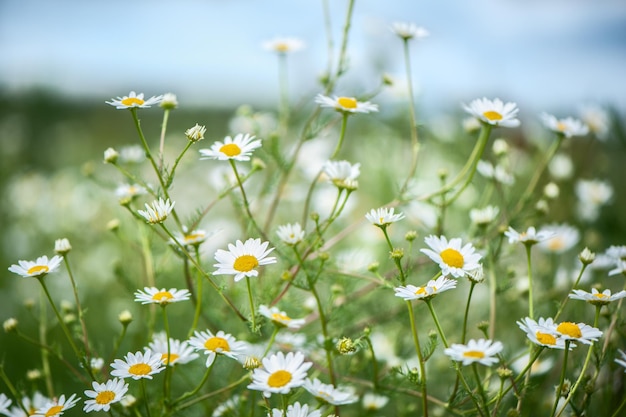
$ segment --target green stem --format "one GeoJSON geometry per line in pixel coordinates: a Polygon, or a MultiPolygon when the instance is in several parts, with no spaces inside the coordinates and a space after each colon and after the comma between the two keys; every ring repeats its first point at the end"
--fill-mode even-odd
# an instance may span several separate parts
{"type": "MultiPolygon", "coordinates": [[[[564,383],[565,378],[567,361],[570,348],[571,340],[565,340],[565,344],[564,355],[562,370],[558,387],[556,393],[556,395],[552,410],[549,417],[554,417],[561,394],[564,383]]],[[[565,408],[565,405],[562,407],[565,408]]]]}
{"type": "Polygon", "coordinates": [[[165,373],[163,391],[164,389],[164,400],[167,405],[170,399],[170,391],[171,377],[173,368],[173,364],[171,362],[170,330],[169,325],[168,317],[166,311],[167,303],[161,305],[163,319],[164,329],[166,334],[167,352],[167,357],[165,373]]]}
{"type": "MultiPolygon", "coordinates": [[[[565,306],[569,300],[569,294],[565,296],[565,297],[561,303],[559,309],[553,319],[556,323],[556,321],[562,312],[565,306]]],[[[572,289],[576,289],[582,277],[584,272],[588,265],[589,264],[583,264],[581,269],[573,286],[572,289]]]]}
{"type": "Polygon", "coordinates": [[[345,136],[347,125],[348,118],[350,113],[346,112],[342,112],[342,121],[339,139],[335,149],[334,150],[329,159],[332,160],[337,156],[342,146],[345,136]]]}
{"type": "Polygon", "coordinates": [[[266,348],[263,354],[263,357],[266,357],[268,353],[273,345],[275,341],[275,339],[280,329],[281,328],[277,325],[275,325],[274,328],[273,332],[268,343],[266,348]]]}
{"type": "Polygon", "coordinates": [[[425,364],[423,358],[413,312],[413,307],[410,301],[408,299],[406,302],[408,309],[412,334],[417,355],[419,363],[420,371],[420,383],[422,396],[423,414],[424,417],[428,417],[427,382],[425,368],[425,364]]]}
{"type": "MultiPolygon", "coordinates": [[[[199,392],[199,391],[208,379],[210,375],[212,369],[215,363],[215,360],[207,369],[202,379],[196,387],[191,391],[185,393],[180,397],[173,402],[172,405],[176,405],[199,392]]],[[[176,410],[179,410],[184,407],[177,407],[176,410]]]]}
{"type": "Polygon", "coordinates": [[[257,332],[256,322],[255,309],[254,303],[251,286],[250,281],[250,277],[246,276],[246,281],[248,293],[251,315],[251,328],[252,332],[257,332]]]}
{"type": "Polygon", "coordinates": [[[67,254],[63,254],[63,258],[71,283],[78,313],[78,316],[81,327],[83,338],[83,342],[86,355],[89,356],[89,352],[90,352],[88,339],[87,330],[84,318],[84,314],[83,310],[81,306],[80,299],[78,295],[77,286],[75,281],[73,275],[68,259],[67,254]]]}
{"type": "Polygon", "coordinates": [[[366,342],[368,346],[368,348],[372,357],[372,361],[373,375],[372,377],[374,389],[378,389],[379,385],[378,384],[378,365],[373,346],[372,342],[368,335],[363,338],[366,342]]]}
{"type": "Polygon", "coordinates": [[[169,173],[167,180],[166,186],[169,188],[171,185],[173,181],[175,174],[175,172],[182,158],[186,153],[193,143],[192,141],[188,141],[185,147],[177,157],[173,166],[169,173]]]}
{"type": "Polygon", "coordinates": [[[469,313],[469,309],[471,302],[473,291],[476,285],[476,281],[470,280],[470,289],[468,295],[465,311],[464,315],[462,332],[461,343],[463,345],[466,341],[466,337],[467,325],[469,313]]]}
{"type": "MultiPolygon", "coordinates": [[[[406,281],[406,276],[403,269],[401,261],[402,260],[396,257],[393,257],[395,263],[397,268],[398,268],[400,275],[400,279],[401,285],[404,285],[406,281]]],[[[383,225],[377,226],[382,230],[391,253],[395,250],[391,242],[386,229],[388,225],[387,224],[383,225]]]]}
{"type": "Polygon", "coordinates": [[[489,413],[488,403],[485,391],[481,380],[478,372],[477,365],[474,361],[474,363],[472,363],[472,368],[476,381],[477,386],[482,400],[485,413],[486,417],[487,415],[488,417],[489,413]]]}
{"type": "MultiPolygon", "coordinates": [[[[197,327],[202,307],[202,297],[203,283],[202,274],[196,270],[197,283],[196,286],[196,303],[194,317],[193,322],[188,334],[189,338],[191,336],[197,327]]],[[[195,246],[196,263],[200,265],[200,257],[199,250],[198,246],[195,246]]]]}
{"type": "Polygon", "coordinates": [[[434,309],[432,305],[432,300],[428,299],[430,300],[424,300],[426,303],[434,321],[437,329],[445,348],[449,348],[449,345],[446,338],[434,309]]]}
{"type": "MultiPolygon", "coordinates": [[[[54,394],[54,388],[50,365],[49,354],[48,350],[41,349],[42,371],[44,375],[48,397],[52,398],[54,394]]],[[[39,330],[39,338],[41,346],[47,346],[47,316],[46,299],[42,294],[40,297],[40,307],[39,330]]]]}
{"type": "Polygon", "coordinates": [[[146,413],[146,417],[151,417],[150,409],[149,404],[146,387],[145,384],[145,378],[142,378],[140,382],[142,395],[143,396],[146,413]]]}
{"type": "Polygon", "coordinates": [[[533,281],[532,277],[531,254],[531,245],[525,245],[526,252],[527,258],[528,282],[528,292],[529,314],[529,318],[534,320],[533,297],[533,281]]]}
{"type": "Polygon", "coordinates": [[[164,112],[162,125],[160,137],[159,154],[160,167],[161,173],[163,168],[164,145],[165,139],[165,135],[167,128],[168,121],[170,112],[170,109],[165,109],[164,112]]]}
{"type": "Polygon", "coordinates": [[[287,53],[278,53],[279,65],[279,84],[280,94],[279,117],[279,127],[280,137],[285,138],[288,132],[289,116],[289,105],[288,82],[287,59],[287,53]]]}
{"type": "Polygon", "coordinates": [[[254,218],[251,212],[249,202],[244,188],[243,183],[239,174],[234,160],[229,158],[229,161],[234,173],[241,192],[244,208],[253,227],[257,230],[260,235],[265,241],[269,241],[269,239],[266,235],[264,231],[259,227],[254,218]]]}

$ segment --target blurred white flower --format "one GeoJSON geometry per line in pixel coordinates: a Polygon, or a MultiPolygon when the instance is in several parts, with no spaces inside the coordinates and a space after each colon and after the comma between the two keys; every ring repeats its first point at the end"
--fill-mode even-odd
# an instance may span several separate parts
{"type": "Polygon", "coordinates": [[[542,121],[545,127],[568,138],[575,136],[583,136],[587,134],[589,130],[587,126],[580,120],[568,117],[564,119],[558,119],[553,115],[546,113],[542,113],[541,116],[542,121]]]}
{"type": "Polygon", "coordinates": [[[562,253],[574,247],[580,241],[580,233],[577,228],[567,224],[551,224],[541,228],[540,233],[545,232],[552,233],[552,237],[549,238],[538,243],[538,248],[545,252],[562,253]]]}
{"type": "Polygon", "coordinates": [[[475,99],[468,105],[463,104],[464,110],[479,120],[490,125],[506,127],[516,127],[520,125],[520,121],[516,117],[519,110],[517,107],[516,103],[510,102],[504,103],[498,98],[492,100],[485,98],[480,99],[475,99]]]}
{"type": "Polygon", "coordinates": [[[600,140],[605,140],[610,126],[610,119],[609,114],[606,110],[599,106],[594,104],[588,104],[581,106],[579,111],[579,115],[582,121],[588,126],[590,131],[600,140]]]}
{"type": "Polygon", "coordinates": [[[601,207],[609,202],[613,196],[613,188],[608,182],[600,180],[583,180],[581,179],[576,182],[575,188],[578,199],[578,207],[577,205],[578,214],[582,220],[593,221],[599,217],[599,212],[601,207]]]}
{"type": "Polygon", "coordinates": [[[394,22],[391,26],[391,31],[395,34],[401,38],[405,40],[413,39],[420,40],[431,35],[425,28],[418,26],[413,23],[403,22],[394,22]]]}
{"type": "Polygon", "coordinates": [[[332,108],[339,112],[348,114],[378,112],[378,105],[367,102],[362,102],[353,97],[337,96],[330,97],[320,94],[318,94],[315,99],[315,103],[319,104],[321,107],[332,108]]]}
{"type": "Polygon", "coordinates": [[[282,54],[296,52],[304,48],[305,44],[302,40],[294,37],[277,37],[262,43],[264,49],[282,54]]]}
{"type": "Polygon", "coordinates": [[[548,169],[552,177],[558,180],[565,180],[571,178],[573,174],[573,163],[570,157],[566,155],[561,153],[557,153],[552,159],[549,163],[548,169]]]}

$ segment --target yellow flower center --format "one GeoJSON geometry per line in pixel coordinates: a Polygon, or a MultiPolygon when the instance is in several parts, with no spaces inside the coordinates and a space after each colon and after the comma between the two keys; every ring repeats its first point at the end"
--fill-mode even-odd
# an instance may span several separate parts
{"type": "Polygon", "coordinates": [[[289,50],[289,46],[285,43],[284,42],[280,42],[275,45],[275,50],[278,52],[286,52],[289,50]]]}
{"type": "Polygon", "coordinates": [[[140,99],[136,97],[128,97],[122,100],[121,99],[121,103],[126,106],[128,106],[139,105],[139,106],[144,104],[144,100],[140,99]]]}
{"type": "Polygon", "coordinates": [[[48,417],[52,417],[58,415],[63,410],[63,406],[59,405],[57,405],[52,407],[46,412],[45,416],[48,417]]]}
{"type": "Polygon", "coordinates": [[[284,370],[280,370],[275,372],[270,375],[267,382],[270,387],[275,388],[282,387],[289,383],[292,379],[292,374],[289,372],[284,370]]]}
{"type": "Polygon", "coordinates": [[[466,357],[480,359],[484,358],[485,356],[484,352],[480,351],[467,351],[463,353],[463,356],[466,357]]]}
{"type": "Polygon", "coordinates": [[[174,353],[170,353],[169,358],[167,353],[163,353],[161,357],[162,361],[166,364],[174,363],[180,356],[178,354],[174,353]]]}
{"type": "Polygon", "coordinates": [[[184,236],[184,240],[187,242],[192,242],[198,239],[200,239],[204,237],[204,234],[200,233],[193,233],[184,236]]]}
{"type": "Polygon", "coordinates": [[[272,319],[276,321],[290,321],[291,319],[291,318],[284,314],[280,313],[273,313],[272,315],[272,319]]]}
{"type": "Polygon", "coordinates": [[[234,263],[233,268],[240,272],[248,272],[250,271],[259,265],[258,261],[256,257],[251,255],[242,255],[237,258],[234,263]]]}
{"type": "Polygon", "coordinates": [[[424,287],[419,287],[415,292],[416,295],[423,295],[427,293],[426,288],[424,287]]]}
{"type": "Polygon", "coordinates": [[[561,132],[564,132],[567,128],[567,126],[562,122],[558,122],[556,126],[557,130],[561,132]]]}
{"type": "Polygon", "coordinates": [[[604,299],[609,298],[609,296],[605,294],[601,293],[594,293],[596,294],[592,294],[592,296],[600,299],[604,299]]]}
{"type": "Polygon", "coordinates": [[[130,366],[128,371],[130,374],[137,375],[147,375],[152,371],[152,367],[150,365],[143,363],[140,363],[130,366]]]}
{"type": "Polygon", "coordinates": [[[503,119],[503,116],[498,112],[491,110],[484,112],[483,115],[486,118],[491,121],[498,121],[503,119]]]}
{"type": "Polygon", "coordinates": [[[35,275],[39,275],[45,273],[49,272],[49,267],[46,265],[36,265],[28,269],[27,273],[30,275],[37,274],[35,275]]]}
{"type": "Polygon", "coordinates": [[[558,236],[551,239],[547,242],[547,245],[550,250],[555,251],[563,249],[565,245],[564,239],[558,236]]]}
{"type": "Polygon", "coordinates": [[[357,101],[355,98],[349,97],[339,97],[337,100],[338,104],[344,108],[351,109],[356,109],[357,107],[357,101]]]}
{"type": "Polygon", "coordinates": [[[152,297],[152,299],[156,301],[163,302],[169,300],[173,298],[173,295],[168,291],[162,291],[155,293],[152,297]]]}
{"type": "Polygon", "coordinates": [[[241,154],[241,149],[237,144],[231,143],[229,143],[224,145],[218,150],[229,157],[233,157],[238,155],[241,154]]]}
{"type": "Polygon", "coordinates": [[[447,248],[440,253],[441,259],[442,257],[443,262],[450,266],[457,268],[463,267],[464,263],[464,257],[460,252],[456,250],[451,248],[447,248]]]}
{"type": "Polygon", "coordinates": [[[563,322],[557,326],[557,331],[563,334],[573,338],[578,338],[582,337],[582,333],[579,327],[575,323],[569,322],[563,322]]]}
{"type": "Polygon", "coordinates": [[[229,343],[226,339],[219,337],[213,337],[206,340],[203,346],[208,350],[216,352],[226,352],[230,351],[229,343]]]}
{"type": "Polygon", "coordinates": [[[103,391],[98,393],[95,399],[95,402],[100,405],[104,405],[108,404],[112,401],[113,401],[115,397],[115,393],[112,391],[103,391]]]}
{"type": "Polygon", "coordinates": [[[542,344],[549,345],[555,345],[556,343],[556,339],[553,335],[537,331],[535,335],[538,342],[542,344]]]}

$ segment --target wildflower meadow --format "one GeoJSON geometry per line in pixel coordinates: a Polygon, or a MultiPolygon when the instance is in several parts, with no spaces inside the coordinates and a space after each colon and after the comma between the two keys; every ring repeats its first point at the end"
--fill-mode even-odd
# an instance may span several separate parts
{"type": "MultiPolygon", "coordinates": [[[[165,84],[162,91],[114,91],[93,104],[94,112],[70,108],[85,125],[62,125],[55,135],[71,138],[72,147],[89,141],[89,155],[77,166],[37,164],[39,170],[8,177],[2,187],[5,233],[13,245],[1,279],[3,333],[0,337],[0,415],[10,416],[75,416],[92,413],[131,417],[192,416],[272,417],[381,416],[625,416],[626,412],[626,230],[622,181],[626,142],[622,115],[606,103],[567,103],[572,114],[528,113],[507,91],[451,104],[439,117],[425,117],[411,71],[422,44],[430,41],[428,22],[389,22],[390,54],[407,70],[401,80],[381,72],[365,86],[349,82],[353,0],[349,2],[338,33],[327,31],[326,71],[317,79],[317,91],[296,91],[286,79],[307,40],[287,37],[272,38],[259,45],[276,58],[279,94],[274,107],[259,110],[243,102],[239,108],[212,114],[188,108],[165,84]]],[[[42,145],[47,159],[68,158],[42,145]]]]}

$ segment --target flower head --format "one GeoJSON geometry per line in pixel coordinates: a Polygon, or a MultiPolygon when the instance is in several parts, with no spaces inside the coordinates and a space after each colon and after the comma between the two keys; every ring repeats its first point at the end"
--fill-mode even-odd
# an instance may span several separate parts
{"type": "Polygon", "coordinates": [[[329,161],[331,160],[325,162],[323,169],[324,172],[330,181],[336,186],[341,189],[346,189],[353,190],[359,187],[357,179],[360,174],[360,163],[352,164],[349,162],[344,160],[340,161],[329,161]]]}
{"type": "Polygon", "coordinates": [[[125,383],[123,379],[119,378],[114,378],[103,383],[93,381],[92,384],[93,390],[85,390],[84,394],[91,399],[85,401],[85,405],[83,409],[85,412],[98,411],[103,411],[108,412],[112,404],[116,403],[123,399],[128,390],[128,383],[125,383]]]}
{"type": "Polygon", "coordinates": [[[197,142],[203,139],[204,139],[204,135],[206,131],[206,127],[202,125],[202,126],[196,123],[195,126],[194,126],[190,128],[185,131],[185,135],[189,141],[193,142],[197,142]]]}
{"type": "Polygon", "coordinates": [[[175,94],[171,93],[167,93],[162,96],[162,99],[160,103],[160,107],[166,110],[170,110],[174,109],[178,106],[178,102],[177,97],[175,94]]]}
{"type": "Polygon", "coordinates": [[[611,289],[606,289],[602,292],[599,292],[596,288],[592,288],[590,293],[583,290],[574,289],[572,294],[569,295],[569,298],[573,299],[586,301],[591,304],[596,305],[605,305],[622,298],[626,298],[626,291],[623,290],[611,295],[611,289]]]}
{"type": "Polygon", "coordinates": [[[458,344],[453,344],[443,352],[455,361],[461,361],[463,365],[468,365],[476,362],[488,366],[489,366],[499,361],[495,355],[502,351],[503,347],[502,343],[498,341],[494,342],[490,340],[481,339],[477,340],[471,339],[466,345],[458,344]]]}
{"type": "Polygon", "coordinates": [[[154,105],[158,104],[162,101],[163,97],[162,95],[152,97],[144,101],[144,93],[137,94],[133,91],[131,91],[128,96],[118,97],[115,99],[111,99],[111,101],[107,101],[104,103],[114,106],[118,109],[141,108],[148,108],[154,105]]]}
{"type": "Polygon", "coordinates": [[[477,170],[482,176],[495,182],[500,183],[506,185],[510,185],[514,183],[514,179],[513,175],[506,170],[500,163],[494,166],[491,162],[480,160],[477,165],[477,170]]]}
{"type": "Polygon", "coordinates": [[[291,37],[276,37],[276,38],[266,41],[262,45],[264,49],[281,54],[296,52],[304,48],[305,45],[303,41],[297,38],[291,37]]]}
{"type": "Polygon", "coordinates": [[[279,226],[276,233],[281,241],[289,245],[295,245],[302,241],[305,235],[305,233],[298,222],[293,224],[287,224],[279,226]]]}
{"type": "Polygon", "coordinates": [[[272,409],[271,414],[268,414],[268,417],[321,417],[321,411],[312,409],[309,411],[309,405],[301,405],[298,401],[292,405],[289,405],[287,408],[286,414],[284,414],[284,410],[280,409],[272,409]]]}
{"type": "Polygon", "coordinates": [[[430,280],[425,286],[418,287],[411,285],[396,287],[395,290],[395,296],[399,297],[405,300],[410,300],[417,299],[428,300],[440,293],[451,289],[456,288],[456,280],[450,279],[444,276],[440,276],[435,280],[430,280]]]}
{"type": "Polygon", "coordinates": [[[393,22],[391,28],[392,32],[404,40],[415,39],[419,40],[430,36],[430,34],[425,28],[417,26],[413,23],[399,22],[393,22]]]}
{"type": "Polygon", "coordinates": [[[542,121],[545,127],[567,138],[574,136],[583,136],[588,133],[589,129],[584,123],[577,119],[570,117],[563,119],[558,119],[554,116],[546,113],[542,113],[541,116],[542,121]]]}
{"type": "Polygon", "coordinates": [[[285,312],[274,306],[270,307],[263,305],[259,305],[259,313],[265,317],[269,319],[277,325],[284,327],[287,327],[291,329],[298,329],[305,324],[305,319],[294,319],[288,316],[285,312]]]}
{"type": "Polygon", "coordinates": [[[171,366],[181,364],[185,364],[199,357],[199,354],[195,353],[193,347],[191,347],[187,341],[182,341],[171,338],[169,340],[169,357],[168,354],[168,344],[165,332],[159,332],[154,336],[152,341],[149,344],[148,349],[154,353],[161,356],[163,364],[171,366]]]}
{"type": "Polygon", "coordinates": [[[319,104],[321,107],[332,108],[339,112],[346,114],[378,112],[378,105],[367,102],[359,102],[355,97],[335,96],[333,98],[319,94],[315,97],[315,103],[319,104]]]}
{"type": "Polygon", "coordinates": [[[129,202],[136,197],[147,193],[147,189],[142,186],[138,184],[121,184],[116,188],[115,193],[119,200],[122,205],[129,202]]]}
{"type": "Polygon", "coordinates": [[[510,243],[522,243],[526,245],[533,245],[546,240],[554,236],[554,232],[547,230],[536,231],[535,227],[530,227],[524,232],[519,233],[516,230],[509,226],[508,230],[504,233],[508,238],[510,243]]]}
{"type": "Polygon", "coordinates": [[[469,215],[472,222],[473,223],[479,226],[485,226],[494,221],[497,217],[499,213],[499,207],[489,205],[481,209],[471,209],[469,215]]]}
{"type": "Polygon", "coordinates": [[[238,161],[249,161],[253,151],[263,145],[260,139],[255,140],[255,136],[248,134],[243,134],[239,133],[233,138],[230,136],[226,136],[223,142],[221,141],[217,141],[212,145],[210,149],[200,149],[199,151],[202,156],[200,159],[204,160],[207,159],[230,160],[230,159],[238,161]]]}
{"type": "Polygon", "coordinates": [[[68,253],[72,248],[70,243],[68,239],[66,238],[61,238],[63,239],[59,239],[55,240],[55,252],[60,255],[63,255],[68,253]]]}
{"type": "Polygon", "coordinates": [[[379,395],[374,393],[365,393],[362,398],[362,404],[364,409],[370,411],[375,411],[380,409],[384,407],[389,401],[389,397],[383,395],[379,395]]]}
{"type": "Polygon", "coordinates": [[[104,151],[104,163],[112,163],[112,164],[116,163],[118,158],[119,158],[119,154],[114,148],[110,147],[104,151]]]}
{"type": "Polygon", "coordinates": [[[614,191],[610,183],[600,180],[581,180],[576,181],[575,189],[578,200],[578,214],[581,219],[589,221],[595,221],[599,216],[600,208],[611,201],[614,191]]]}
{"type": "Polygon", "coordinates": [[[0,393],[0,413],[5,414],[7,413],[12,402],[12,400],[7,397],[4,393],[0,393]]]}
{"type": "Polygon", "coordinates": [[[262,360],[263,367],[254,369],[252,376],[252,383],[247,388],[260,391],[263,391],[264,396],[270,397],[272,393],[288,394],[292,388],[298,387],[304,384],[308,369],[312,366],[312,362],[304,362],[304,355],[300,352],[290,352],[285,355],[281,351],[262,360]]]}
{"type": "Polygon", "coordinates": [[[449,242],[445,236],[438,237],[431,235],[424,239],[429,248],[419,250],[428,256],[440,266],[443,275],[451,275],[457,278],[464,276],[480,266],[479,262],[482,257],[480,254],[476,253],[474,248],[470,242],[461,247],[462,242],[460,238],[452,238],[449,242]]]}
{"type": "Polygon", "coordinates": [[[520,125],[520,121],[516,117],[519,110],[516,104],[512,102],[504,103],[499,99],[490,100],[486,98],[475,99],[468,105],[463,104],[464,110],[479,120],[490,125],[506,127],[516,127],[520,125]]]}
{"type": "Polygon", "coordinates": [[[161,197],[158,201],[154,200],[151,206],[146,203],[145,206],[146,210],[138,210],[137,213],[146,219],[149,224],[163,223],[172,211],[175,204],[175,202],[171,202],[168,198],[165,202],[161,197]]]}
{"type": "Polygon", "coordinates": [[[575,227],[565,224],[551,224],[541,228],[540,232],[547,232],[551,234],[551,237],[538,243],[538,248],[544,252],[557,253],[562,253],[567,251],[576,245],[580,238],[580,233],[575,227]]]}
{"type": "MultiPolygon", "coordinates": [[[[517,322],[518,326],[526,333],[529,340],[537,345],[548,347],[554,349],[565,349],[564,339],[560,338],[558,333],[556,330],[556,325],[551,318],[546,319],[540,318],[538,322],[528,317],[527,317],[517,322]]],[[[576,346],[570,343],[570,349],[576,346]]]]}
{"type": "Polygon", "coordinates": [[[50,259],[46,256],[37,257],[36,261],[26,261],[22,260],[18,261],[19,265],[12,265],[8,270],[24,277],[42,277],[49,273],[55,272],[57,270],[63,259],[61,256],[55,255],[50,259]]]}
{"type": "Polygon", "coordinates": [[[602,331],[583,323],[563,322],[556,325],[556,331],[559,337],[565,340],[573,340],[590,345],[602,336],[602,331]]]}
{"type": "MultiPolygon", "coordinates": [[[[185,227],[182,233],[175,235],[175,238],[177,242],[184,246],[195,246],[199,245],[205,241],[209,237],[215,233],[208,233],[204,230],[200,229],[196,229],[192,231],[188,231],[185,227]]],[[[170,244],[177,245],[172,239],[170,244]]]]}
{"type": "Polygon", "coordinates": [[[189,339],[189,344],[197,350],[207,355],[206,367],[208,367],[212,365],[217,355],[223,355],[233,359],[237,359],[241,355],[246,353],[247,344],[245,342],[237,341],[233,336],[222,331],[221,330],[214,334],[209,330],[204,331],[195,331],[194,336],[189,339]]]}
{"type": "Polygon", "coordinates": [[[76,394],[72,394],[69,398],[65,399],[65,395],[61,395],[58,399],[50,400],[43,406],[37,409],[35,413],[30,415],[33,417],[54,417],[62,415],[64,411],[65,411],[75,406],[80,399],[76,394]]]}
{"type": "Polygon", "coordinates": [[[598,105],[592,104],[588,104],[580,107],[579,115],[581,119],[588,127],[591,132],[596,135],[597,138],[601,140],[605,140],[610,126],[610,117],[607,111],[598,105]]]}
{"type": "Polygon", "coordinates": [[[610,276],[622,274],[622,275],[626,275],[626,261],[620,259],[616,261],[615,268],[609,271],[608,274],[610,276]]]}
{"type": "Polygon", "coordinates": [[[398,213],[394,214],[394,208],[381,207],[383,208],[373,209],[365,215],[366,219],[371,222],[374,226],[384,227],[390,224],[398,221],[404,218],[406,216],[402,213],[398,213]]]}
{"type": "Polygon", "coordinates": [[[332,405],[341,405],[350,404],[358,401],[358,397],[354,394],[354,389],[345,387],[343,388],[336,388],[332,385],[322,383],[319,379],[315,378],[314,380],[309,379],[305,380],[303,387],[306,390],[318,399],[332,405]]]}
{"type": "Polygon", "coordinates": [[[276,257],[267,257],[275,248],[267,248],[270,242],[263,242],[259,239],[249,238],[244,244],[238,239],[235,244],[228,244],[228,251],[222,250],[217,250],[214,257],[217,262],[214,266],[219,269],[212,274],[216,275],[225,274],[235,275],[235,282],[239,281],[245,277],[255,277],[259,275],[256,269],[258,266],[276,263],[276,257]]]}
{"type": "Polygon", "coordinates": [[[149,304],[151,303],[163,305],[188,300],[190,299],[190,294],[189,290],[185,289],[178,290],[174,288],[167,290],[165,288],[159,289],[155,287],[144,287],[144,291],[138,290],[135,293],[135,301],[140,302],[143,304],[149,304]]]}
{"type": "Polygon", "coordinates": [[[144,379],[152,379],[152,375],[160,372],[165,369],[160,355],[148,350],[144,352],[139,351],[135,353],[130,352],[125,356],[124,360],[117,359],[110,365],[114,369],[110,374],[113,376],[124,378],[132,378],[135,380],[144,379]]]}

